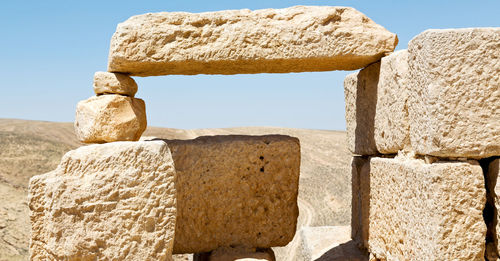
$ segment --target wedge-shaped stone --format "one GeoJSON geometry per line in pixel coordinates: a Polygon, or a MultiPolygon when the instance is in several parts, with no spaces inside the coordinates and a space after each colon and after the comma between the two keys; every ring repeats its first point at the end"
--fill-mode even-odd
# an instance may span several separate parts
{"type": "Polygon", "coordinates": [[[345,105],[345,111],[347,138],[348,148],[352,153],[360,155],[372,155],[377,153],[374,137],[374,123],[377,101],[377,87],[379,79],[380,67],[379,62],[369,66],[358,72],[348,75],[344,81],[345,105]]]}
{"type": "Polygon", "coordinates": [[[488,201],[487,206],[488,210],[486,211],[485,220],[488,226],[487,241],[486,239],[487,247],[487,252],[486,256],[488,261],[498,260],[500,256],[499,254],[500,252],[499,242],[500,236],[500,226],[499,222],[500,218],[500,181],[498,177],[500,173],[500,159],[498,158],[491,161],[487,166],[488,175],[486,176],[488,196],[487,201],[488,201]]]}
{"type": "Polygon", "coordinates": [[[378,83],[376,100],[376,110],[374,124],[374,138],[377,150],[381,153],[386,154],[394,154],[401,150],[410,147],[409,134],[409,126],[408,111],[407,107],[409,79],[408,64],[408,54],[407,50],[401,50],[382,58],[380,66],[380,75],[378,83]]]}
{"type": "Polygon", "coordinates": [[[176,215],[176,206],[175,171],[168,145],[161,141],[149,141],[147,142],[119,142],[107,144],[85,146],[69,152],[65,155],[57,169],[46,174],[33,177],[30,181],[29,190],[29,205],[32,230],[30,248],[31,260],[170,260],[173,247],[176,215]]]}
{"type": "Polygon", "coordinates": [[[500,154],[500,28],[469,28],[465,29],[429,30],[418,35],[410,41],[408,48],[409,56],[409,69],[411,82],[409,96],[410,139],[413,149],[419,154],[426,154],[447,157],[458,157],[483,158],[500,154]]]}
{"type": "Polygon", "coordinates": [[[75,132],[78,139],[85,143],[101,143],[117,141],[138,141],[147,126],[144,100],[118,95],[102,95],[93,97],[78,103],[77,106],[75,121],[75,132]]]}
{"type": "Polygon", "coordinates": [[[228,136],[201,137],[193,140],[181,141],[167,141],[171,150],[178,176],[177,185],[178,200],[176,232],[174,253],[195,253],[208,252],[218,248],[241,245],[250,247],[265,248],[285,245],[293,239],[296,228],[298,213],[297,199],[300,168],[300,147],[298,138],[280,135],[258,136],[228,136]]]}
{"type": "Polygon", "coordinates": [[[128,73],[132,75],[143,76],[178,74],[230,74],[253,73],[282,73],[311,71],[352,70],[362,68],[378,60],[386,53],[393,51],[397,43],[397,37],[355,9],[346,7],[312,6],[296,6],[284,9],[268,9],[252,11],[246,9],[192,14],[183,12],[163,13],[151,13],[135,16],[118,25],[116,31],[111,40],[108,71],[128,73]]]}
{"type": "Polygon", "coordinates": [[[119,73],[99,72],[94,73],[94,79],[93,83],[94,91],[97,95],[106,94],[119,94],[132,97],[136,94],[138,88],[137,84],[134,79],[127,75],[119,73]]]}
{"type": "Polygon", "coordinates": [[[485,181],[482,169],[476,161],[464,162],[436,162],[429,165],[422,160],[401,156],[394,159],[384,158],[370,158],[369,223],[368,243],[370,253],[382,260],[484,260],[486,228],[483,218],[483,210],[486,202],[485,181]]]}

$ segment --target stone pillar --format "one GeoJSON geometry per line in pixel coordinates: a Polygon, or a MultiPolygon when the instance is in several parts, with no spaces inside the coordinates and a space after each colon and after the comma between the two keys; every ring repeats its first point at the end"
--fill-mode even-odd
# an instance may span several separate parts
{"type": "Polygon", "coordinates": [[[409,42],[408,49],[399,51],[382,58],[380,64],[375,63],[354,74],[347,76],[345,81],[347,130],[350,149],[356,155],[352,162],[352,186],[353,190],[352,213],[352,238],[368,249],[374,259],[389,260],[485,260],[498,260],[496,181],[498,174],[497,158],[500,154],[500,98],[499,57],[500,28],[465,28],[467,29],[428,30],[418,35],[409,42]]]}

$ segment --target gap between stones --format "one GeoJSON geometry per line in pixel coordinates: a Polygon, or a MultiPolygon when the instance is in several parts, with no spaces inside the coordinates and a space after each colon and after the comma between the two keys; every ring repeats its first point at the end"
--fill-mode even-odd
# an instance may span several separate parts
{"type": "Polygon", "coordinates": [[[485,260],[495,260],[499,257],[498,248],[498,244],[497,233],[496,229],[498,222],[498,210],[495,204],[496,197],[495,188],[497,181],[498,177],[489,172],[489,165],[498,157],[492,157],[479,160],[480,166],[482,167],[485,180],[486,197],[487,199],[483,212],[483,218],[485,223],[487,227],[487,231],[485,241],[485,260]]]}

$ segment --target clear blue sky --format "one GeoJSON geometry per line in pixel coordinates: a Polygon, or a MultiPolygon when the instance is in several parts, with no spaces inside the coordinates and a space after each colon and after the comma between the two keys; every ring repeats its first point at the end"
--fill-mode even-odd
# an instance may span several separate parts
{"type": "MultiPolygon", "coordinates": [[[[93,95],[92,78],[95,71],[106,70],[109,42],[117,24],[136,14],[164,11],[179,11],[198,12],[247,8],[251,9],[282,8],[297,5],[329,5],[352,6],[389,30],[398,34],[400,42],[397,49],[404,49],[412,37],[428,28],[456,28],[463,27],[500,26],[500,0],[468,1],[464,0],[432,1],[375,1],[371,0],[359,1],[289,1],[285,0],[223,1],[136,1],[123,0],[119,1],[2,1],[0,8],[0,83],[1,89],[0,118],[14,118],[73,122],[76,103],[93,95]]],[[[348,71],[313,73],[240,75],[230,76],[173,76],[136,78],[140,88],[137,96],[146,100],[149,125],[176,128],[209,128],[243,126],[275,126],[318,129],[345,130],[343,91],[343,79],[348,71]]]]}

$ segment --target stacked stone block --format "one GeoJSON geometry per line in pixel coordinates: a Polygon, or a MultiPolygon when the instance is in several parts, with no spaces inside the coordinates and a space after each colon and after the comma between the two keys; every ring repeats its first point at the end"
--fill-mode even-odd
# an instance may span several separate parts
{"type": "Polygon", "coordinates": [[[33,177],[30,181],[30,213],[33,230],[30,249],[32,260],[49,260],[60,258],[66,260],[96,259],[101,260],[170,260],[172,253],[200,253],[233,246],[264,249],[276,246],[285,246],[295,235],[298,213],[297,197],[300,168],[300,146],[297,138],[280,135],[252,136],[229,136],[202,137],[192,140],[162,140],[131,142],[117,142],[85,146],[67,153],[56,170],[46,174],[33,177]]]}
{"type": "Polygon", "coordinates": [[[138,141],[147,126],[145,104],[143,100],[134,98],[137,88],[136,82],[130,76],[120,73],[96,72],[94,76],[94,81],[93,85],[96,96],[80,102],[77,105],[75,120],[75,132],[78,139],[84,143],[101,143],[117,141],[138,141]]]}
{"type": "Polygon", "coordinates": [[[356,155],[352,162],[353,201],[352,236],[360,246],[368,249],[374,259],[389,260],[498,260],[498,205],[495,191],[498,168],[494,168],[500,154],[500,28],[468,28],[466,29],[428,30],[418,35],[409,42],[408,49],[393,53],[381,59],[380,64],[372,64],[359,72],[348,76],[345,81],[346,106],[357,105],[361,107],[346,108],[347,128],[351,151],[356,155]]]}
{"type": "Polygon", "coordinates": [[[199,253],[210,260],[233,260],[250,257],[274,260],[274,254],[267,248],[286,245],[294,237],[298,214],[297,200],[300,165],[300,145],[297,139],[285,136],[244,137],[208,137],[186,141],[127,142],[139,140],[147,125],[144,100],[135,98],[137,84],[130,76],[261,73],[279,73],[359,69],[379,60],[385,54],[393,51],[398,41],[396,36],[355,9],[347,7],[330,7],[298,6],[279,10],[237,10],[196,14],[184,13],[151,13],[132,17],[119,25],[111,40],[108,71],[94,74],[94,96],[77,104],[74,132],[82,143],[112,143],[87,146],[68,153],[55,171],[32,178],[30,185],[30,204],[33,229],[30,251],[32,260],[170,260],[172,253],[199,253]]]}
{"type": "Polygon", "coordinates": [[[57,169],[49,173],[31,178],[29,188],[29,203],[32,228],[30,247],[30,260],[36,261],[40,260],[170,260],[173,248],[176,217],[176,195],[174,162],[167,144],[161,141],[149,142],[118,142],[106,144],[99,144],[81,147],[65,154],[57,169]]]}

